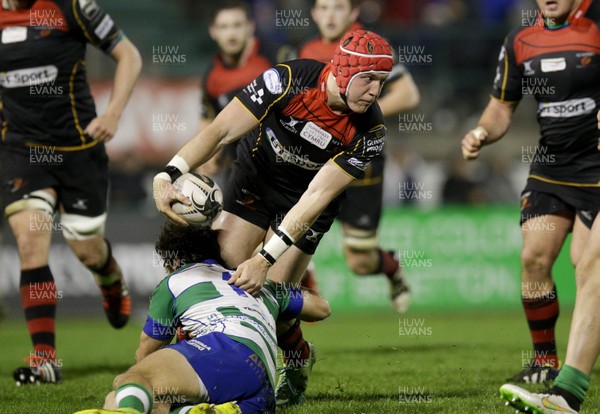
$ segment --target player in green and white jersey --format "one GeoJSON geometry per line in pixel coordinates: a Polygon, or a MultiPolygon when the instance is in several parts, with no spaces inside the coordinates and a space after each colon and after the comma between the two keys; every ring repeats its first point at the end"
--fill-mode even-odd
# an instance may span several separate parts
{"type": "Polygon", "coordinates": [[[330,315],[329,304],[314,292],[295,288],[268,280],[255,297],[235,286],[227,283],[233,272],[222,266],[217,231],[167,223],[163,229],[156,244],[156,251],[163,258],[165,267],[170,274],[158,284],[152,296],[147,318],[136,354],[136,364],[113,381],[115,392],[106,398],[105,409],[85,410],[77,414],[108,413],[149,414],[155,402],[184,404],[172,413],[193,414],[207,413],[228,414],[274,413],[273,391],[277,350],[275,323],[277,319],[292,319],[297,317],[309,321],[322,320],[330,315]],[[175,344],[169,346],[179,326],[184,338],[175,344]]]}

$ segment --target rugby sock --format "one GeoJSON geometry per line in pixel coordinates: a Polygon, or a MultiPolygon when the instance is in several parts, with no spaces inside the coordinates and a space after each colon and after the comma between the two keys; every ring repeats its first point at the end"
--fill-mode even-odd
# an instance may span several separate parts
{"type": "Polygon", "coordinates": [[[310,355],[310,348],[308,342],[305,341],[300,326],[300,321],[298,318],[293,325],[284,333],[277,337],[278,346],[281,348],[283,355],[284,362],[286,365],[290,365],[294,367],[304,367],[310,355]]]}
{"type": "Polygon", "coordinates": [[[379,264],[374,274],[379,274],[383,273],[389,278],[387,279],[392,279],[399,268],[400,264],[398,260],[394,257],[394,252],[387,252],[381,249],[382,248],[377,248],[377,251],[379,259],[379,264]]]}
{"type": "Polygon", "coordinates": [[[554,383],[554,387],[549,391],[562,396],[575,411],[579,411],[581,405],[590,386],[590,376],[581,371],[568,365],[564,365],[554,383]]]}
{"type": "Polygon", "coordinates": [[[534,349],[533,366],[551,365],[558,369],[558,359],[556,347],[554,330],[559,314],[559,306],[555,284],[550,292],[539,297],[531,298],[522,297],[522,301],[532,338],[534,349]]]}
{"type": "Polygon", "coordinates": [[[96,282],[100,289],[104,299],[103,306],[110,322],[113,327],[118,329],[123,327],[128,321],[131,310],[131,298],[126,288],[122,273],[118,264],[112,255],[112,249],[109,241],[105,239],[107,247],[107,258],[105,264],[99,269],[90,269],[94,275],[96,282]]]}
{"type": "Polygon", "coordinates": [[[55,319],[58,294],[52,273],[48,265],[28,270],[22,270],[20,278],[20,294],[27,324],[34,347],[35,357],[53,360],[56,360],[55,337],[55,319]]]}
{"type": "Polygon", "coordinates": [[[148,391],[147,389],[136,383],[127,383],[120,386],[116,391],[115,397],[118,408],[132,408],[142,413],[147,414],[152,411],[153,401],[152,395],[148,391]]]}
{"type": "Polygon", "coordinates": [[[90,269],[94,275],[96,282],[100,287],[112,285],[121,280],[122,276],[121,271],[116,261],[112,255],[112,249],[111,245],[109,241],[105,239],[107,247],[107,258],[104,265],[98,269],[90,269]]]}

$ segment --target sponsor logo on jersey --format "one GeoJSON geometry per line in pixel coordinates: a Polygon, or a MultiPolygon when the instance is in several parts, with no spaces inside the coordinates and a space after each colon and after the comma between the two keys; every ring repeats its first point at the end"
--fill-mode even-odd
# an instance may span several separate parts
{"type": "Polygon", "coordinates": [[[381,152],[385,143],[386,137],[385,129],[382,127],[368,133],[364,137],[364,144],[365,148],[364,153],[367,154],[371,152],[377,153],[381,152]]]}
{"type": "Polygon", "coordinates": [[[282,93],[282,85],[281,81],[280,76],[276,69],[272,68],[263,73],[263,79],[267,90],[273,94],[278,94],[282,93]]]}
{"type": "Polygon", "coordinates": [[[295,125],[299,124],[303,125],[304,121],[297,119],[294,118],[290,116],[288,121],[286,122],[283,117],[279,120],[282,126],[289,131],[297,134],[298,132],[295,125]]]}
{"type": "Polygon", "coordinates": [[[538,113],[540,117],[563,118],[575,117],[592,113],[596,107],[595,101],[590,98],[584,98],[580,99],[574,99],[565,101],[544,103],[543,102],[538,104],[538,113]]]}
{"type": "Polygon", "coordinates": [[[530,60],[523,62],[524,68],[523,76],[531,76],[535,74],[535,72],[531,66],[533,62],[533,60],[530,60]]]}
{"type": "Polygon", "coordinates": [[[30,86],[42,84],[50,82],[54,82],[58,74],[58,70],[56,66],[52,65],[48,65],[46,66],[41,66],[32,68],[22,69],[5,72],[0,72],[0,86],[7,88],[29,87],[30,86]]]}
{"type": "Polygon", "coordinates": [[[95,33],[98,37],[99,39],[104,40],[114,26],[114,23],[110,16],[106,14],[100,23],[95,29],[95,33]]]}
{"type": "Polygon", "coordinates": [[[250,93],[250,99],[254,102],[259,104],[259,105],[263,103],[262,97],[264,94],[264,88],[256,89],[257,83],[256,79],[253,82],[248,85],[245,89],[246,93],[250,93]]]}
{"type": "Polygon", "coordinates": [[[7,27],[2,30],[1,42],[4,44],[23,42],[27,39],[27,27],[7,27]]]}
{"type": "Polygon", "coordinates": [[[349,164],[362,171],[365,171],[368,165],[369,164],[354,157],[347,160],[348,164],[349,164]]]}
{"type": "Polygon", "coordinates": [[[298,151],[292,152],[284,147],[277,138],[273,130],[267,127],[266,129],[266,133],[269,139],[269,142],[276,156],[278,163],[288,163],[309,170],[319,170],[324,164],[314,162],[308,159],[308,154],[301,154],[301,146],[292,147],[298,151]]]}
{"type": "Polygon", "coordinates": [[[561,71],[566,69],[566,59],[563,57],[559,58],[550,58],[541,60],[541,68],[542,72],[552,72],[561,71]]]}
{"type": "Polygon", "coordinates": [[[308,241],[317,244],[321,238],[322,238],[324,233],[316,231],[311,228],[309,228],[306,233],[304,238],[308,241]]]}
{"type": "Polygon", "coordinates": [[[333,136],[328,132],[324,130],[312,122],[308,122],[300,132],[300,136],[312,144],[318,147],[318,148],[325,149],[331,140],[333,136]]]}

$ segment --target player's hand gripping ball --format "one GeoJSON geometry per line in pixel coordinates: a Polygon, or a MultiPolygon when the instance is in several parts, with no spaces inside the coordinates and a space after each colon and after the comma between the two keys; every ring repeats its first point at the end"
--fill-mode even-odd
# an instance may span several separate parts
{"type": "Polygon", "coordinates": [[[175,200],[171,206],[173,211],[179,215],[191,225],[197,226],[208,227],[212,224],[222,210],[223,204],[223,196],[220,187],[209,177],[196,173],[191,172],[184,174],[175,181],[173,187],[191,200],[191,205],[187,205],[175,200]]]}

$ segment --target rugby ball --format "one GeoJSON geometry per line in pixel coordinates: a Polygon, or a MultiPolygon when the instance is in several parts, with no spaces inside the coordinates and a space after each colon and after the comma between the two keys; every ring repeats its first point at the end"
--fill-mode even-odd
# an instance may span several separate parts
{"type": "Polygon", "coordinates": [[[175,200],[171,206],[173,211],[180,216],[190,224],[198,226],[209,227],[214,221],[222,210],[223,202],[223,196],[220,187],[210,178],[201,174],[192,172],[181,175],[173,184],[176,190],[177,190],[190,199],[192,205],[187,205],[175,200]]]}

